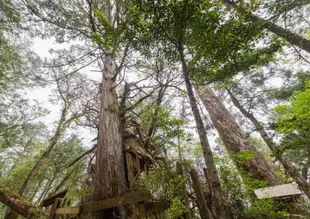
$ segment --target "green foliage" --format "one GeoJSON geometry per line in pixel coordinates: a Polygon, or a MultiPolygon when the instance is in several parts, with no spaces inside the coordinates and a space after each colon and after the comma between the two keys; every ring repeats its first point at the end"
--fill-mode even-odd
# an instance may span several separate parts
{"type": "Polygon", "coordinates": [[[277,130],[281,133],[285,134],[289,134],[296,133],[302,135],[305,139],[310,137],[309,133],[310,129],[310,81],[306,83],[305,90],[297,92],[295,96],[291,98],[291,102],[288,106],[287,104],[277,106],[274,111],[278,113],[280,117],[277,123],[277,130]]]}
{"type": "Polygon", "coordinates": [[[299,9],[306,5],[310,4],[310,1],[308,0],[297,0],[284,2],[280,0],[276,0],[276,1],[269,5],[269,9],[272,14],[276,17],[282,16],[280,15],[286,13],[287,13],[292,10],[297,9],[299,9]]]}
{"type": "Polygon", "coordinates": [[[151,145],[156,148],[150,148],[153,149],[163,147],[167,148],[168,147],[176,147],[175,138],[182,137],[186,134],[182,128],[185,122],[181,119],[176,118],[171,115],[171,110],[169,107],[165,106],[151,105],[153,106],[148,106],[142,109],[141,110],[141,127],[144,131],[149,129],[153,130],[152,135],[148,137],[151,145]]]}
{"type": "MultiPolygon", "coordinates": [[[[64,66],[76,73],[90,60],[94,60],[106,53],[112,53],[113,61],[118,64],[123,60],[125,66],[133,67],[141,72],[147,69],[146,78],[151,81],[149,72],[155,69],[152,64],[156,62],[156,84],[165,85],[160,75],[162,67],[168,71],[180,72],[179,47],[182,43],[191,78],[196,85],[229,79],[241,72],[253,72],[250,83],[261,89],[268,78],[264,73],[255,72],[259,68],[275,61],[275,53],[281,50],[284,43],[276,39],[268,39],[262,30],[262,23],[253,22],[246,13],[239,16],[226,11],[222,4],[212,0],[189,0],[185,1],[173,0],[144,0],[118,1],[112,11],[113,16],[108,15],[106,1],[90,1],[85,5],[71,1],[57,1],[51,2],[37,0],[28,5],[36,20],[49,21],[47,26],[34,25],[28,29],[40,31],[43,37],[54,36],[57,42],[69,42],[78,41],[81,45],[71,47],[66,54],[63,50],[57,51],[58,57],[51,61],[53,65],[51,72],[62,72],[63,69],[53,66],[64,66]],[[125,60],[116,55],[128,49],[133,51],[132,56],[125,60]],[[140,60],[132,65],[131,59],[140,60]],[[91,13],[85,16],[90,8],[91,13]]],[[[0,172],[1,177],[0,182],[9,186],[15,191],[19,189],[31,168],[48,146],[51,133],[45,130],[49,128],[32,122],[48,113],[37,104],[31,104],[18,90],[37,83],[36,79],[40,76],[40,60],[30,51],[27,43],[17,43],[9,39],[10,30],[21,22],[21,18],[29,16],[26,9],[21,17],[14,4],[16,1],[5,0],[0,3],[1,24],[0,39],[0,172]]],[[[149,144],[146,150],[155,157],[163,158],[142,174],[136,182],[136,187],[151,190],[156,199],[170,201],[170,207],[166,213],[166,218],[177,218],[190,210],[185,208],[180,192],[187,176],[181,177],[176,174],[173,165],[177,152],[187,165],[203,166],[200,159],[203,155],[201,145],[193,143],[197,139],[189,139],[183,119],[173,117],[173,111],[169,106],[169,102],[163,107],[153,103],[133,108],[134,104],[128,104],[128,121],[132,118],[141,125],[142,135],[149,144]]],[[[81,140],[76,136],[62,136],[48,158],[42,164],[27,196],[39,202],[38,195],[44,197],[62,188],[70,188],[69,195],[76,203],[87,193],[92,193],[92,183],[86,173],[85,163],[81,161],[67,169],[69,163],[85,151],[81,140]]],[[[285,207],[279,205],[278,200],[256,200],[253,195],[253,189],[267,186],[266,182],[254,178],[246,168],[236,168],[226,154],[215,158],[220,172],[224,194],[234,218],[284,218],[285,207]]],[[[309,144],[310,122],[309,118],[310,88],[304,81],[309,81],[309,74],[300,74],[300,83],[282,90],[277,95],[284,97],[293,94],[298,89],[290,104],[278,106],[275,110],[280,117],[277,123],[277,130],[284,134],[281,145],[306,154],[298,163],[303,164],[305,157],[310,155],[309,144]]],[[[92,127],[98,125],[98,103],[88,105],[91,98],[98,100],[97,96],[85,95],[84,89],[74,88],[74,95],[68,96],[67,114],[74,115],[76,110],[82,107],[95,112],[86,118],[87,122],[82,119],[74,118],[70,121],[87,126],[89,121],[92,127]],[[76,96],[86,101],[75,101],[76,96]]],[[[283,3],[276,0],[273,5],[278,14],[309,3],[304,0],[283,3]]],[[[238,167],[257,155],[247,150],[241,153],[229,153],[238,167]]],[[[250,0],[250,3],[241,0],[240,4],[249,11],[259,9],[261,1],[250,0]]],[[[119,179],[111,178],[110,183],[121,188],[119,179]]],[[[83,78],[74,84],[88,86],[83,78]]],[[[53,96],[56,104],[62,97],[58,95],[53,96]]],[[[70,73],[62,78],[67,79],[75,74],[70,73]]],[[[62,85],[71,84],[71,81],[64,80],[62,85]]],[[[115,111],[115,106],[106,109],[115,111]]],[[[178,83],[178,88],[182,89],[183,85],[178,83]]],[[[65,92],[71,93],[65,88],[61,88],[65,92]]],[[[182,91],[181,95],[187,94],[182,91]]]]}
{"type": "Polygon", "coordinates": [[[18,23],[21,21],[19,13],[15,6],[11,0],[2,0],[0,4],[0,13],[1,11],[0,26],[3,28],[8,28],[8,24],[14,23],[18,23]]]}
{"type": "MultiPolygon", "coordinates": [[[[290,212],[279,199],[274,198],[266,199],[258,199],[254,193],[254,189],[271,186],[267,181],[258,179],[251,174],[245,166],[245,162],[257,156],[253,151],[246,150],[240,153],[236,153],[224,150],[224,146],[220,141],[215,150],[224,151],[216,155],[216,162],[219,167],[219,171],[223,190],[230,207],[230,211],[232,214],[232,218],[283,218],[287,218],[286,214],[290,212]],[[227,158],[228,153],[231,158],[231,160],[227,158]]],[[[260,151],[264,155],[266,155],[264,149],[265,145],[261,143],[261,139],[255,138],[251,138],[252,145],[260,151]]],[[[278,173],[283,175],[283,171],[278,173]]]]}
{"type": "Polygon", "coordinates": [[[182,198],[180,197],[174,197],[171,201],[171,205],[169,209],[166,211],[167,215],[167,219],[174,219],[180,217],[185,213],[189,211],[184,204],[182,198]]]}
{"type": "Polygon", "coordinates": [[[171,162],[167,161],[163,167],[156,166],[158,165],[153,165],[149,171],[141,176],[142,177],[137,180],[136,184],[138,188],[149,189],[153,192],[155,200],[167,201],[170,205],[169,209],[165,213],[167,218],[177,218],[184,214],[184,213],[190,211],[184,204],[182,196],[183,185],[186,181],[186,178],[184,178],[179,175],[174,171],[175,169],[171,162]]]}
{"type": "Polygon", "coordinates": [[[283,219],[287,218],[288,211],[280,211],[274,210],[280,208],[279,202],[277,200],[271,199],[265,199],[263,200],[253,200],[251,203],[251,207],[245,210],[245,213],[251,218],[262,218],[279,219],[283,219]]]}
{"type": "Polygon", "coordinates": [[[308,159],[310,152],[309,147],[310,137],[309,133],[310,127],[310,82],[306,82],[301,84],[301,90],[294,93],[296,94],[292,96],[289,103],[280,105],[274,108],[278,118],[275,124],[276,130],[283,135],[280,147],[281,153],[285,153],[301,168],[308,165],[308,159]]]}
{"type": "Polygon", "coordinates": [[[287,85],[282,87],[279,89],[269,92],[269,98],[271,98],[281,100],[289,100],[290,97],[295,94],[296,91],[304,91],[306,87],[306,83],[310,80],[310,72],[299,72],[295,75],[291,75],[294,73],[288,72],[288,80],[287,85]]]}

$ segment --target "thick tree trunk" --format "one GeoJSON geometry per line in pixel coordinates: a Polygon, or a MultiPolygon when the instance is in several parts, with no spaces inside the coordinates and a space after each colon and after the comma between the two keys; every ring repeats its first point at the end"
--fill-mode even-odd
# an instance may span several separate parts
{"type": "Polygon", "coordinates": [[[201,219],[211,219],[211,218],[206,201],[204,195],[203,190],[200,183],[197,173],[194,169],[191,169],[190,171],[190,175],[192,180],[193,186],[194,191],[196,195],[198,209],[201,217],[201,219]]]}
{"type": "MultiPolygon", "coordinates": [[[[119,109],[117,95],[115,88],[116,68],[110,55],[106,55],[105,57],[103,77],[102,80],[101,101],[99,127],[99,135],[96,158],[95,187],[94,196],[95,200],[107,199],[112,197],[119,196],[126,186],[125,178],[123,150],[121,136],[119,128],[120,123],[119,118],[119,109]]],[[[111,219],[120,216],[118,211],[114,216],[113,209],[102,212],[98,216],[98,218],[102,218],[111,219]]]]}
{"type": "Polygon", "coordinates": [[[179,45],[178,49],[182,66],[182,70],[183,76],[185,82],[188,95],[190,102],[191,107],[195,120],[204,156],[205,161],[207,168],[207,172],[208,176],[206,180],[210,185],[212,189],[211,194],[212,192],[212,197],[213,205],[216,210],[217,218],[220,219],[228,218],[228,214],[225,202],[223,198],[220,179],[219,178],[214,160],[210,146],[208,140],[207,135],[198,107],[191,82],[190,83],[189,72],[186,61],[184,55],[184,47],[181,41],[179,45]]]}
{"type": "Polygon", "coordinates": [[[4,187],[0,185],[0,202],[1,202],[9,207],[22,216],[26,218],[28,218],[39,219],[41,216],[42,218],[45,216],[41,209],[29,202],[25,200],[20,196],[14,193],[13,193],[4,187]]]}
{"type": "Polygon", "coordinates": [[[271,185],[277,185],[282,184],[281,180],[274,172],[270,167],[262,155],[253,147],[249,141],[245,136],[241,128],[225,107],[212,91],[207,89],[199,89],[198,92],[201,99],[209,114],[213,124],[216,128],[222,140],[228,151],[233,153],[232,159],[234,160],[238,168],[243,172],[247,173],[251,173],[252,177],[259,180],[267,181],[271,185]],[[248,159],[241,160],[237,158],[238,154],[246,153],[249,152],[250,154],[248,159]]]}
{"type": "Polygon", "coordinates": [[[230,6],[240,13],[245,13],[254,21],[258,21],[260,25],[264,28],[275,34],[280,37],[294,45],[310,53],[310,40],[307,39],[296,34],[269,21],[258,17],[245,10],[240,6],[230,0],[222,0],[224,3],[230,6]]]}
{"type": "Polygon", "coordinates": [[[309,199],[310,197],[310,186],[308,182],[292,164],[289,160],[285,158],[282,154],[278,152],[277,147],[272,138],[269,137],[262,124],[256,119],[254,115],[246,110],[240,103],[232,93],[231,91],[227,89],[228,92],[234,105],[239,109],[242,114],[252,122],[256,129],[260,134],[263,139],[272,152],[273,154],[280,162],[289,175],[295,180],[298,185],[304,192],[307,196],[309,199]]]}

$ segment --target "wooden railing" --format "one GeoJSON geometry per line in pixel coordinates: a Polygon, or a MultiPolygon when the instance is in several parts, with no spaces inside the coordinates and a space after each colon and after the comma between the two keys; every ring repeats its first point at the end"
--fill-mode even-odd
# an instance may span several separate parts
{"type": "Polygon", "coordinates": [[[87,214],[92,212],[120,206],[125,205],[131,205],[136,204],[139,214],[139,218],[146,218],[148,212],[162,212],[169,207],[168,206],[167,203],[161,202],[150,202],[146,203],[146,201],[151,200],[151,196],[149,191],[143,191],[132,194],[129,194],[122,196],[104,200],[88,203],[81,206],[73,207],[60,207],[61,201],[59,197],[55,196],[48,199],[50,204],[52,199],[54,202],[48,219],[54,219],[58,215],[74,215],[78,216],[82,214],[87,214]]]}

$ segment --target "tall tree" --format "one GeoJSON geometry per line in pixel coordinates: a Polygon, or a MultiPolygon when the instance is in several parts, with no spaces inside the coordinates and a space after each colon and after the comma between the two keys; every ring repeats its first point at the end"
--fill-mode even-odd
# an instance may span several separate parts
{"type": "MultiPolygon", "coordinates": [[[[200,88],[198,92],[201,99],[210,116],[211,120],[213,124],[216,128],[224,144],[232,155],[232,159],[235,160],[236,164],[241,170],[241,176],[243,172],[244,174],[250,173],[253,179],[260,180],[263,182],[267,182],[271,185],[278,185],[282,184],[282,180],[276,175],[262,155],[257,150],[245,136],[243,131],[232,116],[225,107],[218,97],[214,93],[211,89],[205,88],[200,88]],[[244,154],[248,153],[248,158],[241,159],[238,155],[244,154]]],[[[262,186],[258,184],[256,188],[262,186]]]]}
{"type": "Polygon", "coordinates": [[[264,127],[251,112],[247,111],[241,104],[233,94],[231,90],[227,89],[228,92],[233,103],[240,111],[244,116],[250,120],[265,142],[272,152],[275,157],[280,161],[284,168],[288,173],[296,182],[300,188],[304,191],[307,196],[308,198],[310,194],[309,191],[309,184],[307,181],[293,165],[279,150],[277,146],[271,137],[269,136],[264,127]]]}
{"type": "MultiPolygon", "coordinates": [[[[122,54],[122,49],[125,42],[120,38],[120,34],[127,33],[118,29],[126,30],[124,24],[122,24],[126,11],[122,5],[126,4],[122,1],[106,1],[102,2],[94,1],[84,1],[71,5],[72,1],[50,3],[46,4],[45,1],[23,1],[25,5],[29,10],[31,14],[38,18],[46,25],[50,25],[52,32],[50,34],[56,36],[57,41],[62,42],[68,39],[75,39],[78,37],[85,42],[86,46],[76,46],[75,48],[84,50],[84,56],[74,57],[74,61],[70,62],[64,61],[64,63],[73,63],[82,68],[96,62],[99,66],[102,76],[100,104],[98,143],[96,154],[96,167],[94,185],[95,186],[94,195],[95,200],[103,199],[118,196],[124,188],[125,184],[125,175],[121,136],[119,128],[119,116],[118,101],[116,91],[117,85],[116,81],[125,61],[128,49],[122,54]],[[117,59],[117,54],[121,54],[119,63],[117,59]],[[48,11],[48,16],[43,11],[48,11]],[[87,20],[85,23],[85,16],[87,20]]],[[[101,216],[99,213],[98,217],[113,218],[119,214],[113,214],[113,210],[107,210],[101,216]]]]}

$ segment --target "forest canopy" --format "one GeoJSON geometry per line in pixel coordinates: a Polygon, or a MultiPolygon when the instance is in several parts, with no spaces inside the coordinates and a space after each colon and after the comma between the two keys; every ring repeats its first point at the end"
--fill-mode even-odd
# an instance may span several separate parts
{"type": "Polygon", "coordinates": [[[310,218],[310,63],[309,0],[253,0],[249,1],[221,0],[75,0],[1,0],[0,8],[0,218],[8,219],[27,218],[86,218],[123,219],[162,218],[207,219],[310,218]],[[259,193],[264,188],[264,197],[259,193]]]}

